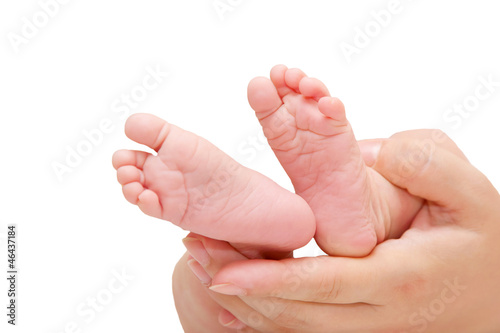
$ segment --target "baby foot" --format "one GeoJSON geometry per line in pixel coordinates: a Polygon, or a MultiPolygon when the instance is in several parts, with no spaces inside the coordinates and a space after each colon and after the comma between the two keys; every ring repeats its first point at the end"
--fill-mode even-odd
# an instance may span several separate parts
{"type": "Polygon", "coordinates": [[[230,242],[241,250],[256,249],[282,251],[290,251],[308,243],[314,235],[315,229],[314,217],[307,203],[300,197],[284,189],[268,178],[239,164],[206,140],[166,122],[156,116],[145,114],[136,114],[129,118],[125,126],[126,135],[132,140],[145,145],[155,150],[158,154],[151,154],[146,152],[123,150],[116,152],[113,157],[113,165],[116,169],[119,183],[123,185],[123,194],[128,201],[137,205],[145,214],[172,222],[184,229],[212,238],[230,242]]]}
{"type": "Polygon", "coordinates": [[[333,255],[364,256],[371,252],[375,245],[386,237],[386,210],[378,191],[374,191],[382,177],[366,166],[362,158],[356,139],[345,114],[344,106],[339,99],[331,97],[325,85],[317,79],[309,78],[299,69],[287,69],[284,65],[273,67],[271,74],[271,80],[261,77],[256,78],[250,82],[248,89],[248,98],[251,106],[255,111],[270,145],[290,178],[297,193],[309,203],[316,217],[317,229],[315,238],[320,247],[326,252],[333,255]]]}

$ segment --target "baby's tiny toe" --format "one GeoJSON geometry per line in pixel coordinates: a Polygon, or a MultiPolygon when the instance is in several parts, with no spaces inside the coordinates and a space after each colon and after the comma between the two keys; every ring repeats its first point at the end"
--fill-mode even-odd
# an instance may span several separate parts
{"type": "Polygon", "coordinates": [[[299,69],[293,68],[286,71],[285,76],[285,81],[286,83],[289,87],[297,92],[299,92],[299,88],[301,80],[305,78],[306,78],[306,74],[301,70],[299,69]]]}
{"type": "Polygon", "coordinates": [[[126,150],[118,150],[113,154],[112,159],[112,163],[113,167],[117,170],[119,168],[123,166],[132,163],[129,163],[130,159],[130,151],[126,150]]]}
{"type": "Polygon", "coordinates": [[[160,203],[158,195],[154,192],[150,190],[146,189],[138,196],[137,204],[141,211],[150,216],[160,218],[162,211],[162,207],[160,203]]]}
{"type": "Polygon", "coordinates": [[[134,182],[144,183],[144,176],[142,171],[136,167],[131,165],[126,165],[119,168],[118,167],[117,173],[117,177],[118,181],[121,185],[125,185],[129,183],[134,182]]]}
{"type": "Polygon", "coordinates": [[[281,98],[290,93],[294,91],[289,87],[287,85],[285,81],[285,75],[288,69],[285,65],[278,65],[273,67],[270,74],[270,78],[278,93],[281,98]]]}
{"type": "Polygon", "coordinates": [[[122,189],[123,194],[127,201],[128,201],[133,204],[137,204],[138,198],[140,194],[144,191],[144,187],[138,182],[133,182],[123,186],[122,189]]]}
{"type": "Polygon", "coordinates": [[[319,80],[314,78],[305,77],[299,82],[299,87],[300,93],[306,97],[309,97],[314,99],[317,101],[323,97],[330,96],[330,94],[326,86],[319,80]]]}
{"type": "Polygon", "coordinates": [[[342,102],[337,98],[333,97],[322,97],[318,103],[318,107],[321,113],[328,117],[337,121],[347,122],[345,112],[345,108],[342,102]]]}
{"type": "Polygon", "coordinates": [[[117,171],[121,167],[129,165],[135,166],[138,168],[142,169],[147,158],[152,155],[149,153],[141,151],[125,150],[118,150],[113,154],[112,161],[113,166],[117,171]]]}
{"type": "Polygon", "coordinates": [[[261,77],[254,78],[249,84],[247,90],[248,100],[250,105],[254,110],[258,118],[261,119],[267,117],[274,112],[283,104],[278,94],[274,85],[269,79],[261,77]]]}
{"type": "Polygon", "coordinates": [[[171,127],[165,120],[150,114],[132,114],[127,120],[125,126],[125,133],[130,139],[138,143],[143,144],[157,151],[159,150],[169,134],[171,127]]]}

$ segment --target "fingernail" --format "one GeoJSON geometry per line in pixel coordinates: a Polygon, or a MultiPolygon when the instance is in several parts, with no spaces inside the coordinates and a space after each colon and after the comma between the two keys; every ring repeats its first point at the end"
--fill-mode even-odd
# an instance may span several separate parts
{"type": "Polygon", "coordinates": [[[228,311],[224,309],[219,313],[219,317],[218,320],[221,325],[225,327],[236,329],[242,329],[246,327],[246,325],[240,321],[232,314],[228,311]]]}
{"type": "Polygon", "coordinates": [[[360,145],[362,155],[366,165],[370,167],[372,167],[376,162],[382,145],[382,141],[378,140],[364,140],[360,145]]]}
{"type": "Polygon", "coordinates": [[[210,261],[210,257],[203,244],[201,241],[195,238],[189,237],[187,237],[182,240],[184,245],[189,253],[201,266],[205,267],[209,265],[210,261]]]}
{"type": "MultiPolygon", "coordinates": [[[[236,318],[232,318],[234,319],[228,321],[224,321],[224,319],[220,318],[222,319],[219,319],[220,324],[225,327],[231,326],[233,324],[238,320],[236,318]]],[[[229,319],[228,317],[227,319],[229,319]]]]}
{"type": "Polygon", "coordinates": [[[211,278],[201,265],[194,259],[187,261],[188,266],[194,274],[200,281],[203,284],[207,286],[211,284],[211,278]]]}
{"type": "Polygon", "coordinates": [[[246,295],[246,290],[229,283],[225,284],[221,284],[210,286],[209,289],[215,292],[226,295],[235,296],[242,296],[246,295]]]}
{"type": "Polygon", "coordinates": [[[229,312],[227,310],[223,310],[219,313],[219,317],[218,320],[221,325],[225,327],[227,327],[233,324],[237,321],[237,318],[229,312]]]}

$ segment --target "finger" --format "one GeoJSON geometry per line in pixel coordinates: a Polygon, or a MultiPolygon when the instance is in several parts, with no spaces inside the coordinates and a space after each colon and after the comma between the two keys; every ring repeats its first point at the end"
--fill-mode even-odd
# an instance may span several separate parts
{"type": "MultiPolygon", "coordinates": [[[[405,241],[399,240],[389,240],[379,244],[369,256],[362,258],[346,258],[325,256],[308,258],[286,259],[277,261],[267,260],[249,260],[232,263],[223,267],[212,279],[212,286],[224,284],[235,286],[244,291],[243,295],[255,297],[278,297],[283,299],[330,304],[342,304],[365,303],[373,305],[383,305],[393,301],[394,295],[400,292],[411,298],[412,294],[404,294],[409,290],[418,290],[426,279],[422,272],[428,272],[442,266],[442,261],[436,256],[437,260],[429,260],[429,251],[439,251],[439,245],[434,250],[429,247],[432,243],[441,244],[444,236],[440,234],[434,236],[424,230],[416,230],[406,236],[405,241]],[[422,245],[421,239],[430,239],[422,245]]],[[[224,288],[215,290],[224,294],[224,288]]]]}
{"type": "Polygon", "coordinates": [[[379,173],[395,185],[407,190],[411,194],[448,208],[453,211],[462,211],[472,207],[477,208],[478,200],[482,200],[491,194],[491,185],[484,175],[476,169],[455,151],[451,152],[440,145],[432,137],[424,139],[411,137],[400,136],[383,141],[373,169],[379,173]]]}
{"type": "Polygon", "coordinates": [[[234,333],[234,330],[221,326],[216,320],[218,314],[222,309],[209,295],[205,286],[200,283],[197,278],[190,270],[187,264],[189,257],[186,253],[179,261],[176,266],[173,276],[173,291],[176,309],[180,320],[183,326],[185,332],[209,332],[234,333]],[[193,320],[193,317],[200,320],[193,320]],[[213,318],[211,321],[209,318],[213,318]]]}
{"type": "Polygon", "coordinates": [[[365,332],[378,321],[376,317],[380,317],[380,312],[375,312],[374,309],[380,307],[361,303],[353,304],[326,304],[288,300],[277,298],[242,297],[242,300],[256,311],[257,315],[253,314],[254,317],[263,316],[262,321],[267,319],[280,327],[284,328],[284,332],[327,332],[331,333],[338,332],[365,332]],[[358,318],[363,318],[362,322],[358,318]]]}
{"type": "Polygon", "coordinates": [[[286,259],[278,261],[262,260],[253,260],[242,262],[235,262],[225,266],[213,277],[211,289],[222,294],[244,296],[262,296],[278,297],[286,299],[327,303],[344,304],[361,302],[370,303],[375,303],[376,298],[372,289],[371,285],[377,285],[377,277],[382,268],[375,270],[371,264],[371,260],[366,258],[360,259],[336,258],[326,257],[286,259]]]}
{"type": "MultiPolygon", "coordinates": [[[[281,332],[282,327],[277,324],[259,312],[260,306],[268,302],[262,302],[258,299],[253,300],[253,307],[249,305],[250,303],[239,297],[233,296],[227,296],[221,293],[217,292],[217,289],[227,290],[235,287],[225,284],[220,285],[212,285],[208,291],[213,300],[223,308],[219,314],[219,322],[225,327],[237,329],[240,332],[254,332],[253,328],[263,332],[281,332]]],[[[223,266],[233,262],[242,261],[248,261],[248,258],[236,251],[228,242],[211,239],[191,232],[183,241],[192,257],[198,262],[197,269],[204,271],[195,273],[198,276],[204,276],[213,277],[223,266]]],[[[232,293],[238,293],[238,291],[233,289],[232,293]]],[[[271,312],[270,316],[274,316],[271,312]]]]}
{"type": "Polygon", "coordinates": [[[225,309],[222,309],[219,313],[218,318],[219,324],[220,322],[222,326],[229,328],[236,329],[243,329],[247,327],[244,323],[240,321],[230,312],[225,309]]]}
{"type": "Polygon", "coordinates": [[[249,259],[234,249],[228,242],[224,241],[216,240],[199,235],[191,232],[183,241],[183,242],[191,256],[199,263],[210,277],[213,277],[223,266],[236,261],[247,260],[249,259]]]}
{"type": "Polygon", "coordinates": [[[374,311],[375,306],[360,303],[343,305],[314,303],[290,300],[272,297],[239,297],[222,295],[214,292],[209,292],[215,302],[223,308],[226,316],[228,311],[235,318],[236,322],[221,320],[221,322],[230,323],[229,327],[236,327],[248,326],[241,332],[270,332],[277,333],[282,332],[293,333],[318,332],[325,331],[325,322],[329,333],[344,332],[348,330],[361,331],[367,331],[377,320],[376,316],[380,317],[379,312],[374,311]],[[360,316],[366,320],[360,321],[360,316]]]}
{"type": "Polygon", "coordinates": [[[415,130],[412,130],[400,132],[395,134],[390,137],[390,140],[410,140],[408,139],[424,141],[429,140],[433,142],[437,146],[443,149],[448,151],[453,154],[467,162],[468,160],[465,155],[452,139],[447,136],[444,132],[438,129],[419,129],[415,130]]]}
{"type": "MultiPolygon", "coordinates": [[[[282,327],[272,321],[268,318],[257,311],[244,302],[241,298],[233,296],[226,296],[210,291],[209,294],[216,303],[224,309],[223,312],[229,312],[238,321],[233,323],[228,326],[231,327],[238,326],[238,332],[271,332],[276,333],[285,332],[282,327]]],[[[295,331],[286,330],[287,333],[292,333],[295,331]]],[[[223,318],[219,317],[219,321],[223,318]]]]}
{"type": "MultiPolygon", "coordinates": [[[[178,264],[177,269],[183,267],[186,271],[185,275],[189,278],[194,280],[193,285],[199,287],[203,292],[198,292],[199,295],[207,295],[217,306],[216,308],[208,302],[204,301],[205,306],[211,306],[212,311],[218,311],[218,320],[221,325],[220,331],[221,333],[223,328],[233,330],[238,328],[238,332],[255,332],[249,327],[245,326],[249,324],[255,324],[256,311],[242,301],[239,297],[222,295],[209,290],[206,286],[213,275],[225,264],[237,260],[248,259],[239,253],[225,241],[214,240],[191,232],[183,241],[188,251],[178,264]],[[194,266],[189,262],[194,261],[194,266]],[[227,307],[230,311],[226,310],[227,307]]],[[[278,327],[267,320],[263,320],[259,319],[259,325],[275,329],[278,327]]],[[[184,305],[182,296],[178,296],[176,300],[178,307],[184,305]]],[[[199,307],[198,302],[194,307],[199,307]]]]}
{"type": "MultiPolygon", "coordinates": [[[[466,161],[469,161],[464,154],[453,140],[452,140],[442,131],[435,129],[420,129],[418,130],[413,130],[397,133],[391,136],[390,140],[425,140],[430,139],[438,146],[454,154],[458,157],[466,161]]],[[[369,139],[367,140],[361,140],[357,142],[359,146],[364,160],[369,167],[374,165],[381,147],[382,143],[389,139],[369,139]]]]}
{"type": "MultiPolygon", "coordinates": [[[[360,331],[366,331],[379,320],[383,305],[375,305],[363,303],[347,304],[333,304],[329,303],[331,299],[336,297],[336,290],[329,288],[332,270],[315,271],[312,264],[300,265],[299,269],[284,270],[279,272],[267,265],[253,265],[233,266],[235,272],[242,273],[240,277],[248,277],[256,282],[254,286],[258,291],[247,289],[247,293],[253,296],[240,296],[236,298],[219,294],[212,294],[215,301],[224,308],[230,311],[238,320],[259,331],[270,332],[316,332],[325,331],[325,323],[328,323],[328,332],[344,332],[348,330],[360,331]],[[267,274],[282,278],[270,278],[267,274]],[[298,275],[286,273],[296,271],[298,275]],[[292,300],[302,296],[303,300],[292,300]],[[328,303],[321,303],[327,299],[328,303]],[[365,319],[360,322],[360,317],[365,319]]],[[[378,283],[372,274],[365,282],[350,289],[359,295],[366,292],[371,284],[378,283]]],[[[244,264],[257,263],[263,263],[276,264],[278,261],[254,260],[247,260],[244,264]]],[[[286,260],[287,264],[294,264],[303,259],[286,260]]],[[[324,268],[326,262],[318,263],[318,269],[324,268]]],[[[222,286],[234,286],[234,284],[218,284],[222,286]]],[[[357,283],[346,276],[350,283],[357,283]]],[[[325,260],[337,258],[324,257],[325,260]]],[[[212,283],[217,283],[217,276],[212,283]]],[[[345,265],[344,269],[348,269],[349,265],[345,265]]],[[[322,259],[320,258],[306,258],[310,259],[322,259]]],[[[213,292],[218,290],[211,288],[213,292]]]]}
{"type": "MultiPolygon", "coordinates": [[[[331,305],[327,310],[317,305],[311,306],[304,302],[280,299],[273,297],[239,297],[222,295],[219,290],[228,291],[230,288],[232,293],[240,293],[241,290],[235,289],[233,285],[225,284],[216,284],[212,282],[209,294],[223,308],[220,321],[224,326],[232,328],[240,328],[245,325],[259,331],[270,332],[301,332],[316,331],[310,320],[313,313],[319,319],[311,321],[321,323],[320,316],[337,317],[339,322],[343,322],[346,327],[351,327],[361,313],[361,309],[367,311],[366,316],[374,311],[365,308],[369,305],[341,306],[331,305]],[[234,316],[235,321],[228,315],[234,316]]],[[[186,239],[185,243],[198,260],[204,264],[203,268],[212,278],[227,263],[249,261],[246,257],[242,255],[226,242],[215,240],[191,233],[186,239]],[[200,256],[199,252],[204,249],[209,258],[200,256]]],[[[340,324],[337,328],[345,327],[340,324]]]]}
{"type": "MultiPolygon", "coordinates": [[[[337,333],[344,332],[366,332],[387,319],[382,314],[385,308],[381,307],[361,303],[341,305],[315,303],[286,300],[278,298],[266,298],[244,297],[240,299],[228,298],[221,295],[213,295],[214,300],[224,308],[229,310],[239,321],[259,332],[270,332],[277,333],[281,332],[294,333],[321,332],[337,333]]],[[[395,323],[398,318],[392,318],[395,323]]]]}
{"type": "Polygon", "coordinates": [[[381,147],[383,141],[388,140],[386,139],[368,139],[366,140],[359,140],[358,143],[361,153],[362,157],[364,161],[367,166],[372,167],[375,163],[381,147]]]}

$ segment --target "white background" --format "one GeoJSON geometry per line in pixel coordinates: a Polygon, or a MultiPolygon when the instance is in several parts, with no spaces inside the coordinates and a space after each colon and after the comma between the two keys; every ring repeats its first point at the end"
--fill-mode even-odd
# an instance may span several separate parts
{"type": "MultiPolygon", "coordinates": [[[[445,111],[473,95],[482,75],[500,82],[500,23],[496,1],[462,1],[400,0],[400,10],[380,32],[374,31],[368,45],[352,56],[350,64],[340,49],[341,42],[353,44],[358,31],[374,20],[371,14],[387,8],[390,0],[378,1],[226,1],[234,6],[221,17],[213,6],[214,0],[167,1],[149,0],[72,0],[62,6],[37,33],[16,48],[10,40],[14,34],[22,36],[23,16],[31,21],[41,10],[39,2],[33,0],[1,1],[0,8],[0,139],[2,158],[0,165],[0,231],[5,235],[7,223],[17,223],[19,231],[19,292],[18,327],[6,329],[7,284],[3,277],[0,284],[1,331],[59,333],[73,320],[83,332],[182,332],[175,311],[171,290],[171,276],[175,263],[184,251],[181,240],[186,233],[167,222],[147,217],[123,198],[111,162],[111,155],[118,148],[139,148],[123,135],[124,120],[111,108],[114,102],[142,82],[148,66],[170,72],[168,78],[131,112],[152,113],[206,138],[242,163],[263,173],[291,190],[290,183],[267,147],[253,143],[261,130],[246,100],[246,85],[253,76],[268,75],[270,67],[279,63],[301,68],[310,75],[324,80],[332,93],[342,99],[358,139],[386,137],[400,130],[440,127],[456,141],[473,163],[500,189],[499,128],[500,86],[470,114],[454,121],[444,120],[445,111]],[[102,119],[110,119],[114,127],[71,172],[65,173],[60,182],[53,168],[53,162],[65,163],[68,147],[73,149],[85,139],[83,132],[97,129],[102,119]],[[89,297],[103,294],[115,271],[123,270],[135,278],[91,319],[76,313],[89,297]]],[[[4,238],[0,238],[0,267],[6,272],[6,247],[4,238]]]]}

